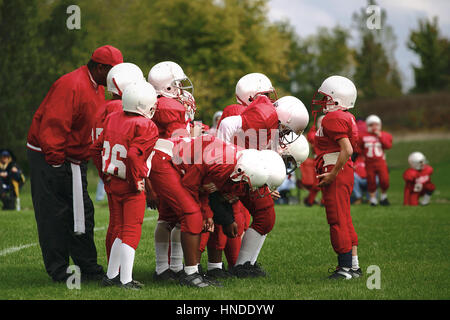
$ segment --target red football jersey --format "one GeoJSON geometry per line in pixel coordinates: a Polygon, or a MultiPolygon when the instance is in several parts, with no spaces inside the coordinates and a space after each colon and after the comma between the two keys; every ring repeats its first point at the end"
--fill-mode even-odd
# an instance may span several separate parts
{"type": "Polygon", "coordinates": [[[324,154],[338,152],[340,152],[340,147],[337,141],[342,138],[348,138],[353,148],[356,148],[358,137],[358,130],[356,124],[355,117],[348,111],[337,110],[333,112],[328,112],[323,119],[320,127],[317,131],[315,137],[315,146],[317,147],[316,164],[320,164],[324,154]]]}
{"type": "Polygon", "coordinates": [[[114,112],[107,117],[104,123],[104,129],[97,140],[93,145],[91,149],[94,162],[102,177],[106,175],[110,175],[127,181],[130,187],[130,192],[137,191],[137,182],[149,176],[149,168],[147,161],[158,138],[158,130],[155,124],[149,119],[142,116],[129,114],[122,112],[114,112]]]}
{"type": "Polygon", "coordinates": [[[314,126],[309,131],[306,137],[309,143],[312,145],[314,154],[315,155],[319,154],[317,153],[319,152],[315,142],[315,136],[317,131],[314,126]]]}
{"type": "Polygon", "coordinates": [[[219,128],[221,121],[226,118],[231,116],[240,115],[245,111],[246,107],[246,106],[239,104],[234,104],[226,107],[223,111],[222,115],[217,124],[217,128],[219,128]]]}
{"type": "Polygon", "coordinates": [[[425,184],[431,181],[431,176],[433,172],[433,168],[429,165],[425,165],[423,169],[419,171],[412,168],[407,169],[404,173],[403,177],[406,183],[405,188],[412,192],[421,192],[424,184],[425,184]]]}
{"type": "Polygon", "coordinates": [[[27,145],[30,149],[44,152],[47,163],[54,165],[62,164],[67,159],[82,161],[90,159],[89,148],[92,142],[92,128],[94,127],[95,117],[99,107],[105,103],[104,92],[104,87],[96,84],[92,80],[87,66],[83,66],[59,78],[52,86],[34,115],[27,139],[27,145]]]}
{"type": "Polygon", "coordinates": [[[386,132],[382,131],[380,137],[373,133],[366,132],[360,135],[358,141],[358,145],[361,151],[365,158],[366,163],[377,162],[375,161],[385,160],[385,155],[384,150],[390,149],[392,146],[392,135],[386,132]]]}
{"type": "Polygon", "coordinates": [[[186,110],[185,106],[175,99],[171,98],[163,97],[158,98],[157,108],[153,117],[152,120],[158,128],[159,132],[159,137],[163,139],[167,139],[171,138],[173,133],[177,131],[178,135],[188,135],[189,120],[186,115],[186,110]]]}
{"type": "Polygon", "coordinates": [[[103,105],[101,107],[96,117],[95,127],[93,129],[93,135],[92,139],[94,142],[97,140],[104,128],[104,123],[108,115],[114,112],[121,111],[123,110],[122,103],[123,102],[119,99],[115,99],[113,100],[109,100],[103,105]]]}

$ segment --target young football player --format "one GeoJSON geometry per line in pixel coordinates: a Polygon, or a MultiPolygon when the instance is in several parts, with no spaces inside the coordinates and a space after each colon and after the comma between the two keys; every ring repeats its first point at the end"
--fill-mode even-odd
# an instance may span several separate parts
{"type": "MultiPolygon", "coordinates": [[[[93,142],[95,143],[98,138],[103,131],[106,117],[113,112],[123,111],[122,102],[122,95],[126,87],[131,83],[145,80],[142,71],[137,65],[130,63],[120,63],[113,67],[109,72],[107,76],[107,89],[112,95],[112,99],[107,101],[104,105],[102,105],[96,117],[95,126],[93,130],[93,142]]],[[[116,226],[118,217],[112,216],[115,212],[114,210],[110,210],[110,217],[105,242],[107,257],[109,259],[111,248],[113,243],[117,236],[116,226]]],[[[111,192],[106,186],[106,192],[108,199],[108,203],[110,203],[111,192]]]]}
{"type": "Polygon", "coordinates": [[[330,229],[331,242],[334,250],[338,255],[338,266],[329,279],[349,279],[363,275],[358,264],[357,251],[358,239],[352,222],[350,210],[350,198],[353,187],[353,170],[351,156],[357,143],[358,133],[354,116],[348,110],[354,107],[357,94],[356,88],[352,81],[342,76],[331,76],[324,81],[313,98],[312,105],[319,105],[325,114],[320,129],[316,132],[315,143],[317,145],[316,168],[325,206],[327,219],[330,229]],[[316,99],[316,95],[322,95],[321,99],[316,99]]]}
{"type": "Polygon", "coordinates": [[[435,189],[435,185],[431,181],[431,176],[433,172],[433,168],[427,164],[427,161],[424,155],[420,152],[414,152],[409,155],[408,160],[410,167],[404,172],[403,177],[405,181],[404,196],[404,205],[418,206],[420,198],[420,205],[429,205],[431,197],[435,189]]]}
{"type": "Polygon", "coordinates": [[[365,160],[367,176],[367,186],[369,193],[371,206],[379,205],[376,197],[377,179],[378,178],[381,191],[380,200],[380,205],[388,206],[390,204],[388,200],[387,191],[389,187],[389,174],[384,150],[390,149],[392,146],[392,135],[382,130],[382,126],[381,119],[375,115],[370,115],[366,120],[367,132],[360,134],[358,144],[364,156],[365,160]]]}
{"type": "MultiPolygon", "coordinates": [[[[159,138],[155,146],[155,152],[151,160],[152,168],[150,175],[150,180],[159,202],[157,207],[159,216],[157,225],[155,229],[155,243],[156,269],[154,275],[154,280],[159,281],[176,280],[183,272],[183,251],[189,248],[188,252],[184,252],[185,262],[188,267],[188,272],[196,273],[190,267],[194,266],[192,250],[197,250],[198,235],[189,232],[190,227],[186,226],[182,229],[179,223],[180,217],[187,215],[192,216],[201,215],[200,207],[181,187],[178,174],[170,162],[173,144],[169,139],[175,136],[190,137],[190,123],[195,112],[195,101],[193,97],[193,85],[180,66],[174,62],[166,61],[157,64],[149,70],[148,82],[154,86],[158,95],[157,109],[153,119],[159,130],[159,138]],[[170,249],[170,266],[169,263],[169,247],[170,249]]],[[[191,223],[189,219],[186,223],[191,223]]]]}
{"type": "Polygon", "coordinates": [[[153,87],[145,81],[139,81],[128,85],[122,95],[123,112],[116,112],[109,115],[104,122],[104,130],[91,148],[92,157],[101,177],[110,193],[109,204],[111,214],[116,220],[117,233],[111,249],[107,273],[102,282],[104,286],[116,285],[126,289],[139,290],[143,285],[133,280],[132,275],[135,254],[141,235],[141,229],[146,208],[145,179],[149,174],[150,169],[146,163],[158,138],[158,130],[155,124],[150,120],[153,116],[156,109],[157,96],[153,87]]]}

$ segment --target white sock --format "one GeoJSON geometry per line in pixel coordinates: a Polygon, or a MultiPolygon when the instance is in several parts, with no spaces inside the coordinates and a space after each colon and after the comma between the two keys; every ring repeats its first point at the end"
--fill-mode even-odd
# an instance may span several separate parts
{"type": "Polygon", "coordinates": [[[168,256],[169,244],[168,242],[155,242],[155,250],[156,268],[156,272],[158,275],[169,269],[169,260],[168,256]]]}
{"type": "Polygon", "coordinates": [[[386,199],[387,199],[388,195],[387,197],[387,193],[381,193],[380,200],[382,201],[386,199]]]}
{"type": "Polygon", "coordinates": [[[208,271],[215,269],[222,269],[222,262],[218,263],[213,263],[209,262],[208,261],[207,266],[208,271]]]}
{"type": "Polygon", "coordinates": [[[421,205],[425,205],[429,204],[431,199],[431,195],[427,194],[426,194],[421,198],[420,203],[421,205]]]}
{"type": "Polygon", "coordinates": [[[377,198],[375,197],[371,197],[370,200],[371,203],[376,204],[378,203],[377,198]]]}
{"type": "Polygon", "coordinates": [[[184,272],[188,275],[190,275],[198,272],[198,265],[194,265],[196,266],[185,266],[184,268],[184,272]]]}
{"type": "Polygon", "coordinates": [[[239,254],[236,265],[242,265],[246,262],[251,261],[257,254],[258,249],[262,246],[261,242],[264,242],[265,237],[252,228],[250,228],[246,231],[242,241],[241,248],[239,254]]]}
{"type": "Polygon", "coordinates": [[[128,282],[132,281],[132,274],[134,262],[135,254],[135,249],[128,245],[124,243],[121,244],[120,267],[120,280],[122,284],[130,283],[128,282]]]}
{"type": "Polygon", "coordinates": [[[359,269],[359,265],[358,256],[352,256],[352,269],[356,270],[359,269]]]}
{"type": "Polygon", "coordinates": [[[263,245],[265,240],[267,236],[268,235],[264,235],[262,239],[260,241],[259,246],[255,252],[255,253],[252,259],[251,260],[251,265],[254,265],[256,262],[263,245]]]}
{"type": "Polygon", "coordinates": [[[155,252],[156,268],[156,272],[158,275],[170,268],[169,267],[169,260],[168,256],[169,252],[169,243],[171,231],[168,229],[168,225],[162,221],[158,221],[157,225],[156,225],[154,237],[155,241],[155,252]]]}
{"type": "Polygon", "coordinates": [[[183,252],[181,242],[181,231],[179,226],[177,226],[171,230],[171,246],[170,265],[170,269],[176,273],[182,270],[183,270],[183,252]]]}
{"type": "Polygon", "coordinates": [[[120,267],[120,250],[122,242],[120,238],[116,238],[111,248],[110,254],[107,271],[107,276],[110,280],[111,279],[115,278],[119,273],[120,267]]]}

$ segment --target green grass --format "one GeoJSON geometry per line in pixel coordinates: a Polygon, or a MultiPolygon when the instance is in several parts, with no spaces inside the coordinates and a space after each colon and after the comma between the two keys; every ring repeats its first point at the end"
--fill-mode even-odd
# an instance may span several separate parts
{"type": "MultiPolygon", "coordinates": [[[[64,284],[54,284],[45,273],[39,246],[34,245],[16,252],[0,256],[0,299],[221,299],[450,299],[450,293],[450,204],[450,157],[449,140],[414,143],[397,143],[387,156],[391,169],[391,189],[389,193],[392,206],[388,208],[372,208],[365,205],[352,207],[352,216],[360,240],[359,253],[360,264],[365,272],[369,265],[378,265],[381,270],[381,290],[369,290],[366,285],[367,274],[363,279],[341,282],[333,282],[325,279],[328,267],[335,267],[336,256],[331,248],[328,228],[323,207],[306,208],[302,206],[278,206],[276,225],[264,244],[259,260],[269,274],[268,278],[224,281],[225,288],[209,288],[201,290],[169,285],[156,284],[151,280],[155,265],[153,243],[153,235],[156,219],[156,212],[148,211],[145,217],[155,217],[144,222],[142,239],[136,254],[134,277],[146,285],[141,292],[130,292],[115,288],[101,288],[95,283],[82,283],[81,290],[68,290],[64,284]],[[402,173],[405,168],[407,155],[416,149],[424,152],[436,170],[433,179],[437,186],[437,191],[429,207],[405,207],[401,205],[403,188],[402,173]]],[[[20,212],[0,212],[0,250],[38,242],[28,183],[24,189],[22,199],[24,210],[20,212]]],[[[99,262],[106,267],[104,240],[106,229],[99,229],[94,235],[99,255],[99,262]]],[[[106,227],[108,218],[107,203],[96,204],[96,227],[106,227]]],[[[92,169],[90,190],[94,192],[96,180],[92,169]]],[[[206,266],[206,254],[203,258],[203,265],[206,266]]]]}

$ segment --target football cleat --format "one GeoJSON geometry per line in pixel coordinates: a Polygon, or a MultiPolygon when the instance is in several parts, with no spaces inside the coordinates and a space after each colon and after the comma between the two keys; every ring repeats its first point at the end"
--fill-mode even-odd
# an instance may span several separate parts
{"type": "Polygon", "coordinates": [[[350,269],[349,271],[353,278],[358,278],[363,276],[363,272],[362,272],[361,268],[356,269],[358,270],[350,269]]]}
{"type": "Polygon", "coordinates": [[[256,263],[253,265],[250,264],[251,271],[254,275],[254,277],[266,277],[267,273],[266,273],[258,262],[254,262],[256,263]]]}
{"type": "Polygon", "coordinates": [[[143,284],[135,280],[133,280],[125,284],[120,283],[119,287],[124,288],[122,289],[133,290],[138,290],[142,289],[143,285],[143,284]]]}
{"type": "Polygon", "coordinates": [[[179,280],[178,279],[179,274],[181,271],[178,273],[173,272],[171,269],[168,269],[166,270],[160,274],[157,274],[156,271],[153,275],[153,280],[157,282],[162,282],[179,280]]]}
{"type": "Polygon", "coordinates": [[[233,267],[230,271],[233,275],[239,278],[246,278],[253,277],[253,273],[252,275],[249,265],[250,267],[250,262],[246,262],[245,264],[241,265],[237,265],[233,267]]]}
{"type": "Polygon", "coordinates": [[[214,286],[211,281],[209,281],[202,276],[202,275],[197,272],[190,275],[187,275],[183,270],[183,274],[181,275],[179,279],[179,283],[181,286],[185,286],[201,288],[212,286],[214,286]]]}
{"type": "Polygon", "coordinates": [[[208,270],[208,272],[206,274],[207,278],[212,280],[221,279],[226,279],[234,277],[235,276],[231,273],[227,271],[222,268],[214,268],[216,269],[208,270]]]}
{"type": "Polygon", "coordinates": [[[353,277],[350,271],[345,271],[343,268],[337,267],[328,278],[328,279],[335,280],[339,280],[343,279],[348,280],[352,279],[353,277]]]}
{"type": "Polygon", "coordinates": [[[389,206],[390,204],[389,200],[387,198],[385,199],[380,201],[380,205],[385,206],[389,206]]]}
{"type": "Polygon", "coordinates": [[[115,277],[111,279],[108,278],[106,274],[101,281],[101,286],[106,287],[112,286],[116,286],[120,285],[120,275],[118,275],[115,277]]]}

